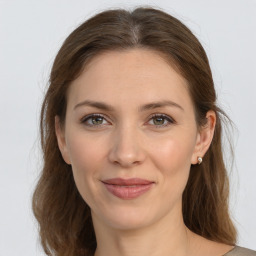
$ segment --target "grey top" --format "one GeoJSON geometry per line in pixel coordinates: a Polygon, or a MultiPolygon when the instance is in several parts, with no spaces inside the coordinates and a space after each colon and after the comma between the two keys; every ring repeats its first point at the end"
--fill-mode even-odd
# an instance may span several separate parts
{"type": "Polygon", "coordinates": [[[237,246],[236,245],[233,249],[224,255],[222,256],[256,256],[256,251],[241,247],[237,246]]]}

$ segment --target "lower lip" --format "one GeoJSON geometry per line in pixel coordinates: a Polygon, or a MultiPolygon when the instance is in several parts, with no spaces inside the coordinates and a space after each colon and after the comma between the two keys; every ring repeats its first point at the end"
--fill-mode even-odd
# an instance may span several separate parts
{"type": "Polygon", "coordinates": [[[103,183],[109,192],[110,192],[114,195],[122,199],[132,199],[136,198],[145,193],[152,188],[152,187],[154,183],[152,183],[145,185],[127,186],[122,186],[114,185],[103,183]]]}

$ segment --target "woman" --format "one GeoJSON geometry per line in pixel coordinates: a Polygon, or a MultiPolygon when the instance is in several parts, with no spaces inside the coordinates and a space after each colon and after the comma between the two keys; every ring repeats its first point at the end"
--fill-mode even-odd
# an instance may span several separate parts
{"type": "Polygon", "coordinates": [[[211,72],[206,54],[200,43],[187,27],[175,18],[161,11],[150,8],[138,8],[131,12],[123,10],[113,10],[102,12],[79,26],[65,41],[54,61],[50,77],[50,85],[43,103],[41,115],[41,139],[44,158],[44,167],[33,198],[33,209],[40,226],[41,242],[47,255],[69,256],[92,255],[96,256],[113,255],[151,255],[163,256],[167,255],[184,256],[256,255],[253,251],[236,246],[236,231],[228,213],[228,178],[223,158],[221,141],[222,121],[228,119],[224,113],[216,104],[216,96],[211,72]]]}

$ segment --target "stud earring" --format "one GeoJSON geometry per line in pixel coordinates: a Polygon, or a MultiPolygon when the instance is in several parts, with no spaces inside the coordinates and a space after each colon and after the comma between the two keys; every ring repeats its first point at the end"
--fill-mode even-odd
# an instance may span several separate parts
{"type": "Polygon", "coordinates": [[[197,159],[198,161],[198,165],[200,165],[201,164],[203,160],[202,157],[198,157],[197,159]]]}

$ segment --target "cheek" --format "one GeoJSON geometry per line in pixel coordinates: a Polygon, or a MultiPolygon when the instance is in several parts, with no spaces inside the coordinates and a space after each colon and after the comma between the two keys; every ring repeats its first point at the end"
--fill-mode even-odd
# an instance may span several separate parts
{"type": "Polygon", "coordinates": [[[163,189],[163,193],[169,200],[173,200],[175,196],[176,198],[181,197],[183,191],[187,183],[188,178],[190,170],[191,162],[191,156],[193,152],[194,146],[192,139],[185,136],[176,136],[164,140],[156,147],[152,147],[151,154],[151,158],[154,164],[159,171],[159,182],[165,185],[161,188],[163,189]]]}
{"type": "Polygon", "coordinates": [[[158,169],[163,170],[170,172],[174,172],[179,170],[180,168],[185,167],[189,168],[191,163],[191,157],[193,153],[194,148],[194,144],[192,140],[186,136],[171,136],[162,139],[156,143],[151,143],[151,157],[154,161],[155,165],[158,165],[158,169]]]}
{"type": "Polygon", "coordinates": [[[68,149],[71,161],[72,169],[76,185],[81,195],[89,206],[93,200],[94,195],[90,192],[92,191],[97,192],[97,186],[95,186],[99,181],[99,174],[98,170],[101,170],[103,167],[103,161],[101,160],[104,156],[104,151],[102,147],[93,141],[88,137],[84,136],[84,134],[79,135],[76,131],[76,135],[69,138],[68,149]]]}
{"type": "Polygon", "coordinates": [[[83,171],[84,173],[91,172],[97,163],[99,163],[99,159],[101,158],[102,147],[91,142],[89,139],[78,136],[77,137],[73,138],[69,141],[73,141],[68,145],[68,150],[70,153],[70,157],[72,166],[77,167],[74,169],[77,169],[83,171]]]}

